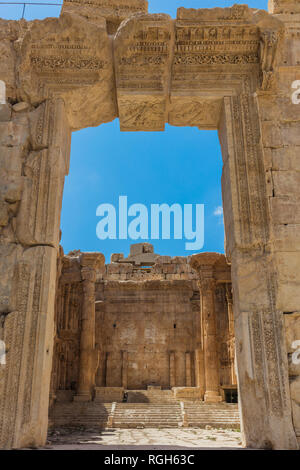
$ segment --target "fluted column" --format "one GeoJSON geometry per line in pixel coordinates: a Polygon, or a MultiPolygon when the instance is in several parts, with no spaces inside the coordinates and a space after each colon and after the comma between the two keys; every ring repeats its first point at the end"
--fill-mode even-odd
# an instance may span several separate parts
{"type": "Polygon", "coordinates": [[[192,267],[198,271],[199,275],[199,283],[201,303],[200,313],[203,336],[203,348],[205,376],[205,389],[204,400],[207,402],[218,402],[223,400],[220,394],[219,361],[218,359],[217,340],[215,302],[215,294],[216,282],[214,278],[214,264],[223,256],[215,253],[200,253],[202,254],[192,256],[190,263],[192,267]]]}
{"type": "Polygon", "coordinates": [[[212,271],[207,272],[206,269],[205,275],[209,274],[209,277],[205,277],[200,280],[201,298],[201,312],[203,324],[204,342],[205,383],[205,392],[204,399],[205,401],[214,402],[221,401],[222,399],[219,393],[220,386],[219,371],[219,365],[217,347],[216,320],[215,311],[215,289],[216,285],[215,281],[212,277],[212,271]]]}
{"type": "Polygon", "coordinates": [[[98,366],[99,358],[99,351],[95,347],[95,291],[96,269],[102,265],[104,261],[103,255],[86,253],[82,255],[81,266],[82,264],[81,272],[83,292],[83,298],[81,322],[80,352],[79,369],[79,377],[77,391],[77,395],[73,398],[77,401],[91,401],[93,389],[95,385],[95,377],[98,366]]]}

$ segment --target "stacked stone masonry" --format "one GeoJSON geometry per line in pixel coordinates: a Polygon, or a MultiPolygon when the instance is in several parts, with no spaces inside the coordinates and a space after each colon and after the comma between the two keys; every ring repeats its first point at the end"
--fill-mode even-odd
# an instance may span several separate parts
{"type": "MultiPolygon", "coordinates": [[[[148,244],[131,246],[131,254],[127,260],[119,255],[113,255],[112,259],[120,257],[119,262],[114,262],[95,270],[93,295],[90,306],[91,313],[95,308],[94,331],[89,330],[89,335],[95,337],[94,351],[89,354],[100,358],[93,373],[88,399],[99,396],[98,388],[106,387],[106,394],[102,401],[121,401],[123,397],[119,390],[147,390],[149,386],[170,389],[174,387],[199,387],[197,399],[203,401],[206,390],[204,371],[204,364],[199,365],[199,358],[205,359],[206,355],[199,304],[200,300],[197,272],[192,269],[187,258],[154,255],[152,246],[148,244]],[[199,375],[199,366],[203,373],[199,375]]],[[[56,332],[52,375],[51,400],[55,402],[57,395],[61,401],[65,397],[78,399],[78,390],[80,379],[80,369],[79,360],[82,348],[84,297],[82,274],[83,270],[82,263],[87,254],[74,252],[60,260],[60,273],[55,316],[56,332]]],[[[215,364],[217,381],[216,388],[218,400],[225,399],[226,391],[236,389],[236,382],[234,358],[234,329],[231,319],[231,307],[225,294],[231,289],[230,268],[227,264],[224,255],[219,255],[220,263],[212,272],[215,282],[213,315],[216,322],[214,351],[216,358],[215,364]]],[[[89,254],[90,263],[100,255],[89,254]]],[[[82,366],[86,372],[88,367],[86,363],[82,366]]]]}
{"type": "MultiPolygon", "coordinates": [[[[44,445],[46,438],[54,336],[54,317],[60,232],[60,217],[64,179],[69,170],[70,141],[72,131],[109,122],[119,117],[121,130],[140,131],[162,131],[166,123],[177,126],[193,126],[203,129],[218,129],[223,155],[222,187],[226,238],[226,256],[231,265],[237,372],[240,403],[243,444],[253,448],[296,449],[300,432],[300,374],[298,356],[300,297],[300,239],[299,184],[300,108],[297,84],[300,79],[300,5],[298,0],[270,0],[268,12],[237,5],[229,8],[193,9],[179,8],[176,20],[164,14],[147,14],[147,2],[142,0],[70,0],[64,2],[60,17],[28,22],[0,20],[0,293],[0,340],[6,344],[6,364],[0,366],[0,447],[7,448],[44,445]]],[[[94,354],[97,338],[90,335],[92,323],[86,318],[78,365],[89,364],[89,376],[80,376],[81,398],[89,395],[89,384],[101,358],[94,354]]],[[[87,312],[93,292],[92,266],[87,264],[82,286],[87,312]]],[[[208,320],[212,294],[206,294],[201,307],[207,312],[207,344],[212,344],[216,324],[208,320]]],[[[206,277],[212,269],[210,264],[198,275],[209,285],[206,277]]],[[[177,282],[166,277],[185,273],[157,272],[167,278],[163,282],[177,282]]],[[[216,380],[212,374],[209,378],[214,395],[216,380]]],[[[70,289],[69,295],[79,295],[70,289]]]]}

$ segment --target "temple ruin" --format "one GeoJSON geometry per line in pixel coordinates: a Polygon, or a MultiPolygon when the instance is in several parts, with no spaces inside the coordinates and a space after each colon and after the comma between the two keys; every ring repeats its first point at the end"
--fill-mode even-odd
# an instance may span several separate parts
{"type": "Polygon", "coordinates": [[[142,389],[152,384],[173,389],[191,388],[206,400],[219,401],[232,373],[232,326],[217,340],[219,322],[233,307],[236,367],[243,445],[251,448],[298,449],[300,436],[300,364],[294,358],[300,338],[300,239],[299,180],[300,112],[298,85],[300,78],[300,4],[298,0],[269,0],[268,12],[237,4],[227,8],[196,9],[178,8],[176,20],[165,14],[149,14],[146,0],[65,0],[59,18],[31,21],[0,21],[0,341],[5,344],[5,364],[0,363],[0,447],[7,449],[43,445],[47,437],[49,404],[75,391],[72,403],[85,407],[93,392],[99,398],[106,388],[142,389]],[[226,239],[226,259],[230,266],[230,275],[222,255],[202,253],[188,261],[155,259],[141,267],[117,257],[105,269],[103,255],[91,253],[60,256],[60,218],[64,180],[69,170],[70,143],[72,131],[109,122],[118,117],[121,131],[163,131],[166,124],[218,130],[223,156],[222,188],[226,239]],[[128,334],[128,324],[136,316],[140,316],[139,326],[154,343],[142,344],[128,334]],[[164,345],[148,326],[147,313],[155,307],[152,326],[159,320],[167,338],[164,345]],[[192,329],[197,304],[204,325],[192,329]],[[154,350],[161,356],[160,366],[153,370],[154,350]],[[131,353],[135,347],[138,352],[134,363],[131,353]],[[158,308],[164,308],[166,315],[159,316],[158,308]],[[150,367],[142,372],[144,363],[150,367]]]}
{"type": "MultiPolygon", "coordinates": [[[[208,402],[232,401],[232,392],[237,392],[234,358],[234,331],[230,271],[224,255],[211,255],[211,286],[201,284],[198,273],[190,265],[187,258],[154,255],[152,244],[138,244],[131,246],[131,255],[126,259],[121,255],[112,255],[112,264],[97,266],[98,253],[90,254],[75,252],[61,258],[61,274],[59,278],[55,318],[56,330],[50,399],[54,401],[89,401],[96,397],[104,402],[122,401],[125,392],[146,390],[150,387],[166,390],[173,390],[176,396],[191,398],[208,402]],[[213,302],[209,308],[211,328],[205,315],[199,315],[200,294],[199,283],[202,290],[201,298],[204,304],[208,296],[213,296],[213,302]],[[90,362],[91,371],[81,357],[86,337],[90,341],[95,340],[88,354],[97,359],[90,362]],[[94,272],[93,279],[85,280],[85,261],[87,256],[94,272]],[[87,325],[80,320],[85,318],[94,319],[87,336],[84,330],[87,325]],[[92,298],[87,302],[86,297],[90,291],[92,298]],[[93,283],[89,289],[85,286],[93,283]]],[[[129,398],[134,399],[134,392],[129,392],[129,398]]]]}

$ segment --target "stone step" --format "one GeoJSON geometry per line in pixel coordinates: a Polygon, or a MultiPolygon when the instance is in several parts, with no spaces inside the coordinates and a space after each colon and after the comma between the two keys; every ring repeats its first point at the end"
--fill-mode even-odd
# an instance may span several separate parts
{"type": "Polygon", "coordinates": [[[52,410],[50,416],[51,427],[59,426],[76,427],[99,427],[128,428],[133,429],[138,427],[153,428],[173,428],[185,426],[199,428],[205,428],[207,425],[215,428],[231,428],[238,429],[240,426],[238,406],[230,404],[209,404],[201,403],[189,404],[177,402],[171,404],[161,403],[157,404],[151,403],[117,403],[114,407],[111,403],[107,404],[101,404],[93,402],[85,403],[73,403],[57,403],[52,410]],[[113,408],[113,416],[110,415],[113,408]]]}

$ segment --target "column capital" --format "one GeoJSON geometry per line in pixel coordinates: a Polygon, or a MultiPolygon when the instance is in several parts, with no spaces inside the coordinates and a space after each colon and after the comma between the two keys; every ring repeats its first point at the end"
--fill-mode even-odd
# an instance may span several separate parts
{"type": "Polygon", "coordinates": [[[96,282],[96,270],[93,268],[89,267],[85,267],[81,269],[81,275],[82,281],[88,281],[94,283],[96,282]]]}
{"type": "Polygon", "coordinates": [[[211,252],[213,253],[201,253],[191,256],[189,263],[192,268],[199,272],[204,269],[208,269],[209,267],[214,268],[216,264],[226,264],[227,266],[225,255],[219,253],[215,253],[211,252]]]}
{"type": "Polygon", "coordinates": [[[105,265],[105,258],[103,254],[102,253],[90,252],[84,252],[86,253],[82,253],[80,260],[81,267],[83,268],[87,267],[95,269],[98,269],[105,265]]]}
{"type": "Polygon", "coordinates": [[[97,269],[99,269],[103,266],[105,262],[105,258],[103,254],[99,253],[94,253],[86,252],[88,253],[83,253],[81,256],[80,262],[81,266],[81,276],[83,281],[89,281],[95,283],[96,279],[96,273],[97,269]]]}

